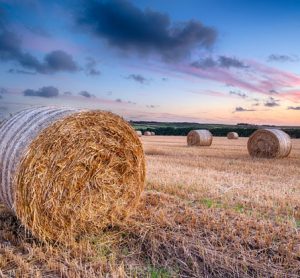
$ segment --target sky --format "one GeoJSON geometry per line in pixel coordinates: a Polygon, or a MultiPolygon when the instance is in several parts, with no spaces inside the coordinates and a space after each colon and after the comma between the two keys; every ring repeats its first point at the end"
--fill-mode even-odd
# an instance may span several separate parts
{"type": "Polygon", "coordinates": [[[292,0],[265,1],[253,0],[151,0],[84,0],[51,1],[35,0],[0,0],[0,119],[27,107],[37,105],[49,105],[108,110],[118,114],[129,120],[150,121],[215,123],[233,124],[244,123],[300,126],[300,1],[292,0]]]}

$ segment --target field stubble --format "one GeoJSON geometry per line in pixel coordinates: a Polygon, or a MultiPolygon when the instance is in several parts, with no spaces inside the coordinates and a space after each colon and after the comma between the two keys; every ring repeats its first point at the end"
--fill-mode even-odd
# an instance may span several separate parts
{"type": "Polygon", "coordinates": [[[146,188],[136,213],[125,222],[101,232],[98,237],[85,239],[71,247],[67,247],[39,242],[21,227],[17,219],[0,204],[0,277],[97,277],[101,276],[116,277],[179,277],[300,277],[300,140],[293,140],[293,150],[288,158],[272,160],[252,158],[248,155],[246,145],[248,139],[229,140],[222,138],[215,138],[211,147],[186,147],[186,137],[142,137],[147,161],[147,179],[146,188]]]}

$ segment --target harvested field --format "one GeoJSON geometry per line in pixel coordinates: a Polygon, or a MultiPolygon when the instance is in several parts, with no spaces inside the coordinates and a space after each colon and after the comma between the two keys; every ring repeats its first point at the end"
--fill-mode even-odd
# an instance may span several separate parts
{"type": "Polygon", "coordinates": [[[1,205],[0,210],[0,277],[96,277],[107,275],[111,277],[284,277],[300,277],[300,139],[292,140],[293,148],[288,158],[280,159],[266,159],[250,158],[247,149],[247,138],[232,140],[216,137],[210,147],[186,147],[186,137],[152,136],[141,138],[146,153],[147,171],[146,188],[136,213],[124,223],[107,229],[95,237],[84,238],[71,248],[58,245],[51,245],[40,242],[22,228],[16,218],[1,205]]]}

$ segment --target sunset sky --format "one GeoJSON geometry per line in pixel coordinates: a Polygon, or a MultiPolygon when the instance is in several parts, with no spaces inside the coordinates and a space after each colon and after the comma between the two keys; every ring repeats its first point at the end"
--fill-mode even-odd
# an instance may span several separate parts
{"type": "Polygon", "coordinates": [[[147,0],[77,1],[0,0],[0,119],[29,105],[57,105],[110,110],[130,120],[179,121],[210,123],[234,123],[245,122],[259,124],[300,125],[300,1],[286,0],[279,1],[239,0],[147,0]]]}

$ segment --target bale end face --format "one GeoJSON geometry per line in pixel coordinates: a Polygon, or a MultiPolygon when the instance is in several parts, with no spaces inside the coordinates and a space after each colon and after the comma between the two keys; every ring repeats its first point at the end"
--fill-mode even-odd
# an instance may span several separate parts
{"type": "Polygon", "coordinates": [[[250,136],[248,140],[247,146],[249,154],[253,157],[264,158],[281,158],[286,157],[290,154],[292,147],[291,139],[288,134],[280,130],[276,129],[259,129],[250,136]]]}

